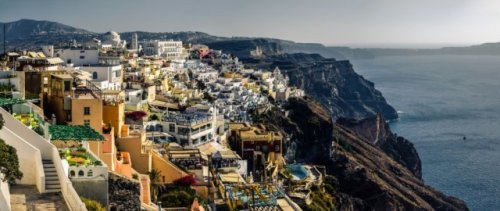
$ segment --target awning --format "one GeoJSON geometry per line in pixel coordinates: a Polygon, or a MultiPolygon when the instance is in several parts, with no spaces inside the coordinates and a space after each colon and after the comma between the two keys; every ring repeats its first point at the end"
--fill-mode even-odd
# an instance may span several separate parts
{"type": "Polygon", "coordinates": [[[245,181],[243,177],[240,174],[232,172],[230,173],[219,174],[219,176],[222,182],[225,183],[245,183],[245,181]]]}
{"type": "Polygon", "coordinates": [[[59,140],[64,141],[101,141],[105,140],[104,137],[92,128],[88,126],[84,125],[50,125],[49,128],[49,133],[51,137],[51,140],[55,141],[59,140]]]}
{"type": "Polygon", "coordinates": [[[53,57],[55,58],[47,58],[47,62],[50,64],[61,64],[65,62],[60,58],[58,57],[53,57]]]}
{"type": "Polygon", "coordinates": [[[226,148],[218,143],[214,142],[208,142],[210,143],[206,143],[197,147],[199,149],[201,153],[208,156],[209,155],[214,154],[219,151],[230,150],[226,148]]]}

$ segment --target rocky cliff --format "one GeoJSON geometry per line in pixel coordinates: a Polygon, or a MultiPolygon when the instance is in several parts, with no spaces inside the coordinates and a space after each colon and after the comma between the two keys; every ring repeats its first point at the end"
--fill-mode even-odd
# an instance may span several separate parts
{"type": "Polygon", "coordinates": [[[392,132],[384,118],[380,115],[376,115],[376,116],[360,120],[342,118],[337,120],[337,123],[357,134],[361,139],[376,146],[383,151],[394,160],[401,164],[409,170],[417,177],[421,179],[422,175],[421,165],[421,161],[413,143],[403,137],[398,136],[392,132]]]}
{"type": "Polygon", "coordinates": [[[394,108],[387,103],[381,92],[375,89],[374,84],[356,73],[349,61],[338,61],[334,59],[328,59],[316,54],[283,54],[256,59],[254,58],[243,59],[245,63],[252,67],[271,70],[278,67],[289,76],[291,84],[304,89],[307,94],[313,97],[326,107],[335,119],[345,117],[359,119],[375,116],[378,113],[382,114],[385,119],[396,119],[398,115],[394,108]]]}
{"type": "MultiPolygon", "coordinates": [[[[348,126],[332,122],[329,112],[318,103],[309,98],[291,100],[284,112],[277,111],[266,113],[267,120],[290,138],[286,144],[287,148],[287,160],[325,165],[328,173],[336,177],[336,181],[332,185],[335,190],[330,193],[335,199],[339,210],[469,210],[464,202],[453,197],[447,196],[426,185],[405,166],[404,162],[411,162],[403,160],[394,160],[391,151],[385,153],[382,148],[372,141],[376,134],[370,125],[377,125],[368,123],[373,120],[343,123],[348,126]]],[[[385,128],[385,132],[379,132],[381,137],[391,138],[391,132],[385,128]]],[[[392,147],[395,153],[403,154],[399,147],[392,147]]],[[[402,141],[397,138],[393,141],[402,141]]]]}
{"type": "Polygon", "coordinates": [[[109,198],[109,204],[110,210],[141,210],[140,191],[140,184],[138,181],[134,181],[112,172],[109,172],[108,186],[109,198]]]}

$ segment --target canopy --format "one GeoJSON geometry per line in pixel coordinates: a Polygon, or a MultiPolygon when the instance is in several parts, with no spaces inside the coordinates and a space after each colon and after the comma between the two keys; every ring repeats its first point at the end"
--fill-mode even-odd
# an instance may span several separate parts
{"type": "Polygon", "coordinates": [[[103,136],[99,133],[90,127],[85,125],[50,125],[49,128],[49,133],[51,136],[51,140],[58,140],[67,141],[71,140],[76,141],[101,141],[105,140],[103,136]]]}
{"type": "Polygon", "coordinates": [[[26,102],[26,100],[17,98],[0,98],[0,106],[4,106],[18,104],[22,104],[26,102]]]}

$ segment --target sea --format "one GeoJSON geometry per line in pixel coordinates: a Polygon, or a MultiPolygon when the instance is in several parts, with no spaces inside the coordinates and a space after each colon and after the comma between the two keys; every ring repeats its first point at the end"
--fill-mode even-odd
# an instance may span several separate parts
{"type": "Polygon", "coordinates": [[[414,143],[422,161],[423,179],[425,183],[448,195],[454,196],[465,201],[471,210],[500,210],[500,56],[440,55],[424,56],[384,56],[373,59],[359,59],[351,61],[356,72],[374,83],[376,88],[381,91],[388,102],[398,111],[400,118],[390,123],[392,131],[414,143]]]}

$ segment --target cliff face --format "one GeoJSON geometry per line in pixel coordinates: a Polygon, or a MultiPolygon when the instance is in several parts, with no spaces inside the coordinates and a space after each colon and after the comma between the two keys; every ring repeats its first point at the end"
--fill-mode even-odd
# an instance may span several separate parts
{"type": "Polygon", "coordinates": [[[337,120],[337,123],[357,134],[361,139],[376,146],[383,151],[390,157],[405,167],[417,177],[421,179],[422,175],[421,168],[421,161],[413,143],[403,137],[398,136],[391,131],[383,116],[377,115],[373,117],[360,120],[348,119],[342,118],[337,120]]]}
{"type": "Polygon", "coordinates": [[[382,114],[385,119],[396,119],[398,116],[394,108],[387,103],[381,92],[375,89],[374,84],[356,73],[349,61],[337,61],[334,59],[326,59],[316,54],[284,54],[282,55],[266,57],[261,59],[245,59],[244,62],[256,68],[261,68],[271,70],[278,67],[289,76],[291,84],[304,89],[308,95],[312,96],[328,109],[334,118],[346,117],[360,119],[374,116],[378,113],[382,114]]]}
{"type": "MultiPolygon", "coordinates": [[[[326,165],[327,173],[336,177],[338,181],[333,185],[336,191],[329,193],[336,199],[339,210],[468,210],[464,202],[453,197],[447,196],[428,186],[403,165],[403,160],[397,161],[381,149],[385,144],[379,146],[372,141],[376,134],[370,126],[369,120],[360,123],[352,122],[347,127],[333,122],[329,116],[329,112],[318,103],[308,99],[291,100],[285,112],[275,112],[267,114],[268,120],[283,132],[291,139],[287,143],[287,159],[303,162],[326,165]]],[[[387,128],[383,128],[384,132],[379,131],[379,140],[383,137],[389,140],[392,134],[387,128]]],[[[397,147],[393,147],[394,151],[401,154],[397,147]]],[[[394,138],[396,142],[403,139],[394,138]]]]}

